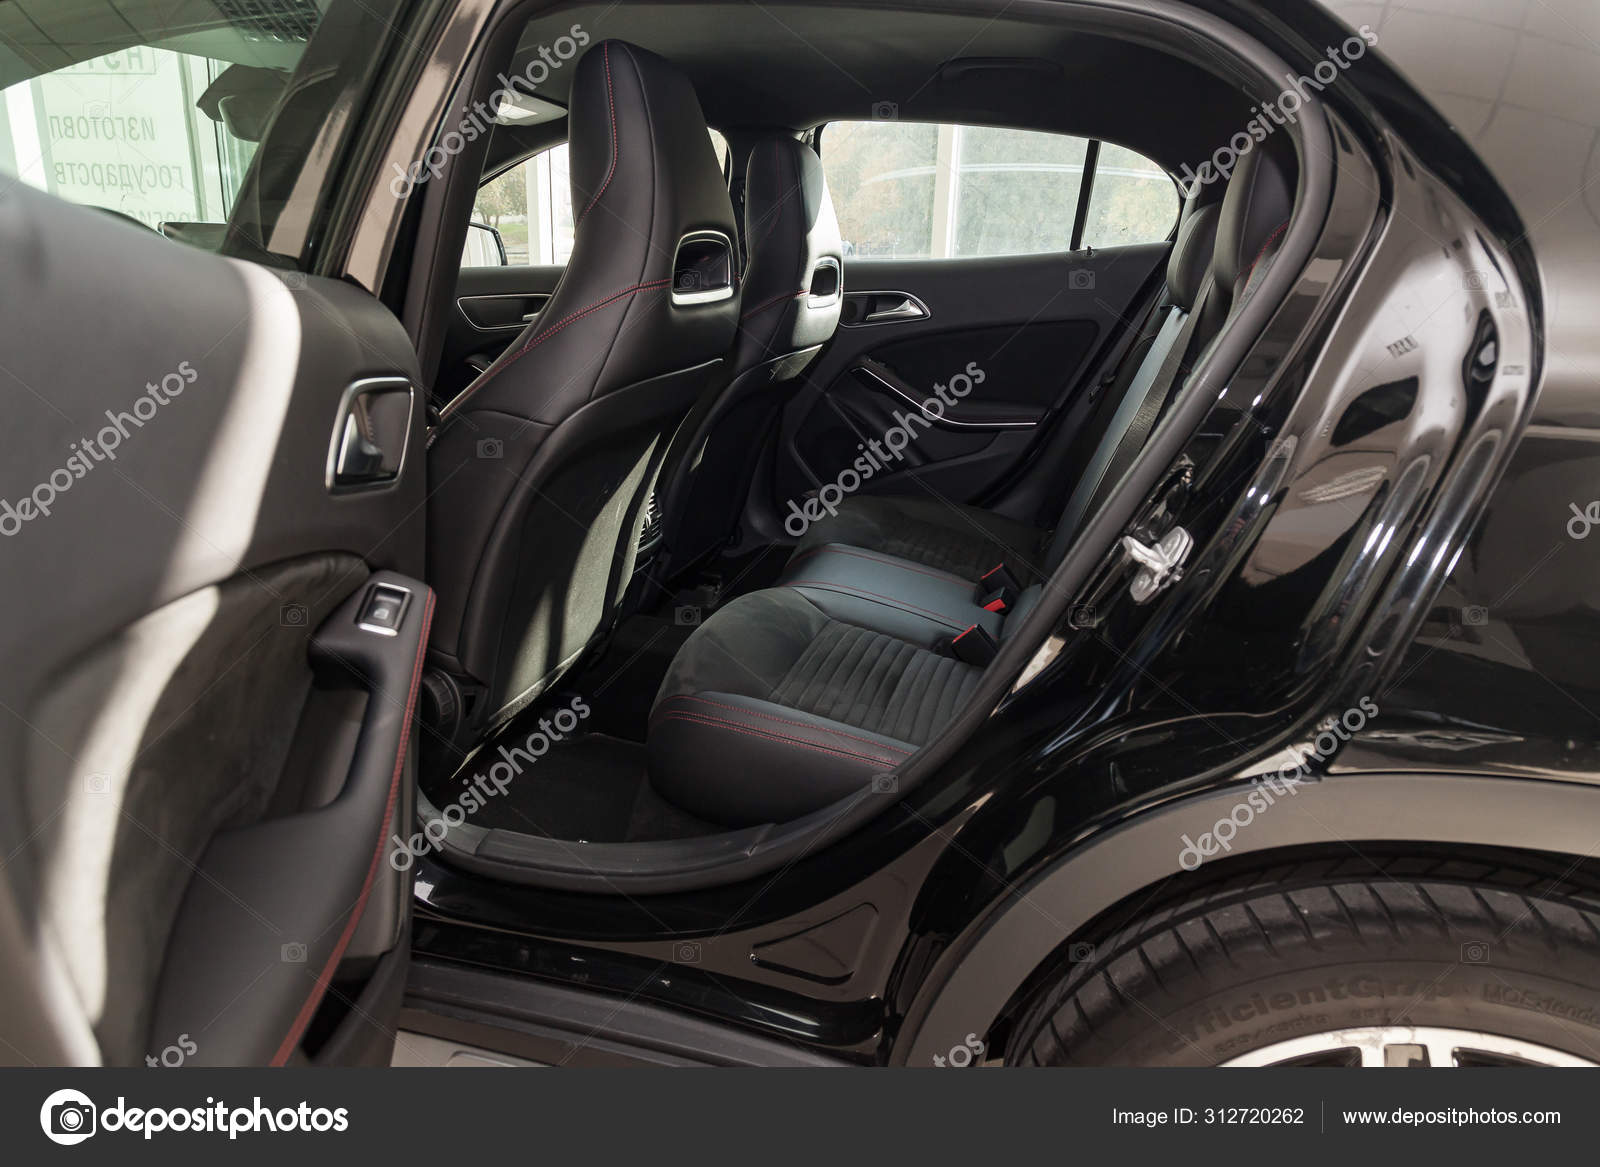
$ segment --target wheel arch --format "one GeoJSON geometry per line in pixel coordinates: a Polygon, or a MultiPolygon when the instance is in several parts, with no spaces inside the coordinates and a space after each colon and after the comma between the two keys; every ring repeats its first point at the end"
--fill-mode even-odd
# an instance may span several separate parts
{"type": "Polygon", "coordinates": [[[1193,889],[1173,877],[1209,882],[1244,863],[1258,864],[1285,852],[1376,844],[1477,848],[1592,859],[1597,848],[1591,822],[1600,793],[1589,783],[1430,772],[1367,772],[1333,775],[1301,786],[1292,797],[1280,798],[1236,832],[1226,852],[1190,871],[1179,864],[1186,837],[1197,841],[1244,802],[1251,786],[1235,784],[1162,805],[1100,831],[1035,873],[951,941],[907,1009],[889,1060],[899,1064],[928,1065],[972,1034],[990,1041],[1026,989],[1061,959],[1062,952],[1120,904],[1193,889]]]}

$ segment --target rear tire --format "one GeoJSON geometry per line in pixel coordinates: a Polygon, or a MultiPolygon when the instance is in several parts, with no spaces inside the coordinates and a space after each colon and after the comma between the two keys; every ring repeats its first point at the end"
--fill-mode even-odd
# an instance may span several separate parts
{"type": "MultiPolygon", "coordinates": [[[[1591,875],[1574,877],[1532,859],[1494,862],[1383,857],[1301,863],[1237,876],[1160,907],[1094,945],[1073,944],[1078,960],[1036,991],[1020,1013],[1005,1060],[1013,1065],[1218,1065],[1294,1038],[1376,1027],[1433,1027],[1491,1035],[1502,1052],[1523,1041],[1600,1064],[1600,888],[1591,875]]],[[[1339,1051],[1341,1037],[1302,1044],[1339,1051]]],[[[1313,1056],[1302,1064],[1348,1064],[1313,1056]]]]}

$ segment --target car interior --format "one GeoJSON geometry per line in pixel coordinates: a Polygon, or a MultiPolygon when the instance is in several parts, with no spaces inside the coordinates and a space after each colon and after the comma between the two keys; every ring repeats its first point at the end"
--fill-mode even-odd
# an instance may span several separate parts
{"type": "Polygon", "coordinates": [[[0,528],[38,569],[5,573],[10,620],[0,632],[0,751],[15,764],[0,831],[22,915],[0,904],[0,948],[49,954],[15,1010],[57,1061],[138,1063],[147,1037],[206,1031],[202,1061],[281,1064],[314,1047],[338,1062],[338,1019],[398,1007],[412,886],[391,848],[427,823],[424,850],[505,882],[604,892],[613,877],[731,884],[816,844],[813,834],[893,805],[908,773],[993,709],[1053,627],[1057,574],[1186,393],[1191,373],[1236,327],[1283,243],[1309,170],[1290,129],[1270,136],[1225,175],[1183,191],[1176,178],[1249,120],[1268,83],[1192,37],[1135,35],[1105,13],[708,2],[586,4],[497,14],[422,161],[377,181],[398,223],[380,286],[363,287],[317,242],[362,213],[335,181],[400,132],[339,117],[371,94],[428,80],[385,68],[403,49],[398,2],[81,0],[0,6],[1,157],[21,180],[0,185],[0,246],[28,277],[0,285],[0,312],[19,336],[51,336],[64,303],[100,328],[95,345],[17,345],[3,373],[19,387],[16,449],[52,452],[120,440],[115,457],[80,454],[36,489],[45,511],[0,508],[0,528]]]}
{"type": "Polygon", "coordinates": [[[1204,67],[1150,46],[1022,18],[853,11],[846,37],[828,9],[797,9],[779,24],[751,5],[567,7],[530,20],[502,77],[514,77],[579,29],[591,43],[538,87],[538,124],[501,116],[482,149],[481,190],[565,151],[572,243],[527,256],[563,262],[461,267],[435,382],[426,576],[439,595],[422,695],[424,815],[454,806],[495,767],[534,757],[538,765],[448,824],[451,849],[467,856],[511,835],[584,843],[654,843],[790,822],[859,800],[947,727],[1085,524],[1133,461],[1196,360],[1233,317],[1269,267],[1294,206],[1298,166],[1286,135],[1243,157],[1231,177],[1183,192],[1171,176],[1248,114],[1247,93],[1204,67]],[[860,168],[919,133],[928,165],[862,177],[860,168]],[[884,217],[913,203],[923,235],[880,229],[884,217]],[[1078,145],[1069,164],[1040,163],[1033,139],[1078,145]],[[550,715],[582,705],[578,729],[553,735],[550,715]],[[1119,231],[1113,202],[1156,208],[1119,231]],[[1008,234],[1004,216],[1027,220],[1029,238],[1008,234]]]}

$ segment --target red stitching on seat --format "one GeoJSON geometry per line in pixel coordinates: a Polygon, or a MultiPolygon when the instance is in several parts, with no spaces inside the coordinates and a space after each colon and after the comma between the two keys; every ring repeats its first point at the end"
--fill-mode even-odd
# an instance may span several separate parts
{"type": "Polygon", "coordinates": [[[831,554],[850,555],[872,562],[904,570],[913,571],[941,580],[976,587],[978,582],[966,579],[955,574],[919,566],[892,556],[884,556],[880,557],[836,544],[825,544],[806,551],[795,557],[790,566],[824,552],[831,554]]]}
{"type": "Polygon", "coordinates": [[[474,393],[490,380],[545,340],[559,332],[572,323],[589,315],[628,295],[665,286],[672,282],[669,277],[630,286],[570,315],[530,339],[524,347],[495,368],[488,370],[441,411],[441,420],[454,412],[474,393]]]}
{"type": "Polygon", "coordinates": [[[808,294],[808,289],[803,288],[797,291],[782,294],[746,312],[741,317],[742,321],[774,305],[784,301],[797,298],[808,294]]]}
{"type": "Polygon", "coordinates": [[[1245,275],[1247,281],[1271,245],[1286,228],[1290,221],[1286,220],[1279,224],[1263,244],[1255,259],[1250,266],[1245,275]]]}
{"type": "Polygon", "coordinates": [[[343,930],[318,977],[311,993],[302,1005],[283,1041],[269,1063],[274,1066],[283,1066],[292,1053],[322,998],[327,986],[359,923],[370,895],[385,843],[385,836],[394,813],[410,732],[435,601],[435,594],[430,589],[423,614],[416,656],[385,811],[380,821],[378,838],[360,894],[343,930]]]}
{"type": "Polygon", "coordinates": [[[574,224],[574,230],[596,204],[607,188],[615,171],[618,159],[618,145],[612,76],[609,63],[609,40],[603,46],[603,56],[606,72],[608,103],[610,110],[612,155],[609,169],[601,186],[574,224]]]}
{"type": "Polygon", "coordinates": [[[662,715],[659,720],[682,720],[715,728],[720,728],[810,750],[858,760],[893,766],[898,764],[897,759],[861,754],[842,749],[835,749],[802,741],[788,736],[769,733],[706,715],[674,711],[662,715]]]}
{"type": "Polygon", "coordinates": [[[909,755],[913,751],[901,749],[855,735],[786,718],[763,712],[751,710],[698,696],[688,695],[680,695],[667,700],[672,701],[695,701],[730,710],[744,715],[761,718],[821,733],[825,733],[855,741],[894,753],[909,755]]]}

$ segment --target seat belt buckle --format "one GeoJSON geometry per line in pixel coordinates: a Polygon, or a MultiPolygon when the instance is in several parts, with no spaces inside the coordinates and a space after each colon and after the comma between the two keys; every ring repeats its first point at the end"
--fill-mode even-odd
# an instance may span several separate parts
{"type": "Polygon", "coordinates": [[[1005,611],[1013,605],[1021,586],[1003,562],[992,568],[981,576],[976,586],[976,602],[987,611],[999,613],[1005,611]]]}
{"type": "Polygon", "coordinates": [[[980,591],[987,591],[999,588],[1003,588],[1014,593],[1020,590],[1020,583],[1006,565],[1002,562],[980,576],[979,585],[980,591]]]}
{"type": "Polygon", "coordinates": [[[992,662],[998,651],[998,645],[994,638],[982,627],[974,624],[950,640],[950,650],[956,658],[970,665],[984,667],[992,662]]]}

